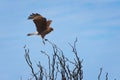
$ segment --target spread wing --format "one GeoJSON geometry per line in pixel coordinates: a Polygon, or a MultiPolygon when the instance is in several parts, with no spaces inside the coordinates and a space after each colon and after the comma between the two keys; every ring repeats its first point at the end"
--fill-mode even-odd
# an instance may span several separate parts
{"type": "Polygon", "coordinates": [[[47,29],[47,25],[46,18],[41,18],[43,19],[39,18],[36,18],[38,19],[34,19],[33,22],[35,23],[37,30],[40,34],[45,30],[47,29]]]}
{"type": "Polygon", "coordinates": [[[34,24],[35,22],[36,28],[39,33],[40,34],[47,29],[47,22],[46,18],[42,17],[40,14],[36,13],[37,14],[32,13],[28,18],[29,19],[33,19],[34,24]]]}

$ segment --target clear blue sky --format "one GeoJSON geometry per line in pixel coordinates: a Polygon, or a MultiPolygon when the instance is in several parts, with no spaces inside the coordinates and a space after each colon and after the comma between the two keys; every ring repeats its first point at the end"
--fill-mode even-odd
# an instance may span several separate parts
{"type": "MultiPolygon", "coordinates": [[[[45,50],[48,52],[50,51],[50,47],[51,46],[47,45],[44,46],[40,37],[39,36],[27,37],[26,34],[30,32],[34,32],[36,30],[32,21],[28,20],[27,19],[27,18],[30,14],[35,12],[39,13],[44,16],[53,21],[51,25],[54,29],[55,30],[45,37],[54,42],[63,50],[65,55],[71,58],[73,57],[73,54],[71,53],[71,49],[68,44],[70,41],[72,44],[76,37],[78,38],[77,49],[79,53],[79,57],[84,60],[83,64],[84,76],[84,80],[96,80],[99,72],[99,68],[103,67],[102,79],[105,78],[106,71],[107,73],[108,71],[110,80],[112,80],[115,78],[118,80],[120,80],[120,1],[118,0],[1,0],[0,3],[0,16],[1,14],[0,21],[0,47],[0,80],[20,80],[20,76],[21,77],[25,80],[30,76],[30,70],[25,61],[24,56],[24,51],[23,46],[26,44],[29,49],[30,47],[30,53],[33,63],[37,63],[38,59],[40,61],[42,60],[44,67],[47,61],[44,57],[46,56],[41,55],[40,52],[41,50],[45,50]]],[[[50,55],[52,54],[51,52],[50,55]]]]}

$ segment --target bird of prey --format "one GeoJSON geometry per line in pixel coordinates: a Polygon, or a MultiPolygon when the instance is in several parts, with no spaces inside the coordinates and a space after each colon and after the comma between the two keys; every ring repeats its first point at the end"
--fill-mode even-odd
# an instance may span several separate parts
{"type": "Polygon", "coordinates": [[[28,19],[32,19],[35,24],[37,32],[36,30],[36,32],[27,34],[27,36],[36,35],[40,35],[42,38],[43,40],[45,36],[52,31],[54,30],[52,29],[54,28],[50,27],[50,25],[52,21],[53,20],[48,20],[44,17],[37,13],[32,13],[28,18],[28,19]]]}

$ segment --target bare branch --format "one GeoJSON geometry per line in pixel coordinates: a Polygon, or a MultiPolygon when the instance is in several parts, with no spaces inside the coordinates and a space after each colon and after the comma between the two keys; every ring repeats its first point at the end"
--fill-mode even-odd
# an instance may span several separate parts
{"type": "MultiPolygon", "coordinates": [[[[51,79],[54,80],[54,76],[55,68],[56,57],[56,53],[54,53],[52,61],[52,70],[51,75],[51,79]]],[[[54,52],[56,52],[55,50],[54,52]]]]}
{"type": "Polygon", "coordinates": [[[81,62],[78,56],[76,48],[77,38],[76,39],[74,42],[74,45],[71,45],[69,42],[69,44],[72,48],[73,52],[75,55],[75,59],[74,60],[76,64],[74,65],[76,66],[73,71],[73,73],[72,73],[74,78],[76,78],[77,75],[77,78],[79,73],[79,79],[82,80],[83,78],[82,63],[82,60],[81,62]]]}
{"type": "Polygon", "coordinates": [[[32,73],[35,78],[35,80],[38,80],[37,76],[34,71],[34,69],[32,65],[32,63],[29,56],[29,49],[25,49],[25,59],[32,72],[32,73]]]}
{"type": "Polygon", "coordinates": [[[106,73],[106,79],[104,80],[108,80],[108,73],[106,73]]]}
{"type": "Polygon", "coordinates": [[[100,80],[101,74],[102,72],[102,68],[100,68],[100,72],[98,76],[98,80],[100,80]]]}
{"type": "Polygon", "coordinates": [[[44,51],[41,51],[42,54],[46,55],[48,59],[49,71],[49,77],[50,79],[51,71],[50,60],[50,56],[44,51]]]}
{"type": "Polygon", "coordinates": [[[40,62],[39,60],[39,64],[36,65],[38,66],[40,75],[39,76],[39,80],[43,80],[43,76],[44,74],[42,64],[41,66],[40,62]]]}

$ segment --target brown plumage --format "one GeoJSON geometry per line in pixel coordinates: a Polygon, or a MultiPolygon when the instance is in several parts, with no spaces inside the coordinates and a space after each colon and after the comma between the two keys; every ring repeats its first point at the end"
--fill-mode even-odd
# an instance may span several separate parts
{"type": "Polygon", "coordinates": [[[44,17],[37,13],[32,13],[28,18],[28,19],[32,19],[35,24],[37,32],[27,34],[28,36],[35,35],[41,35],[42,39],[43,38],[49,33],[54,30],[53,29],[53,28],[50,27],[50,25],[52,21],[53,20],[48,20],[44,17]]]}

